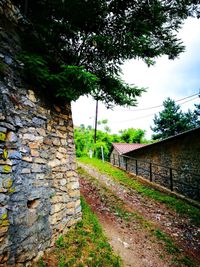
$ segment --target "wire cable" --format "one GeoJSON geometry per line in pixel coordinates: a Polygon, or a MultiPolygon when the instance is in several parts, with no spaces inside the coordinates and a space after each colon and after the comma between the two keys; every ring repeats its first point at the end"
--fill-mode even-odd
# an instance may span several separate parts
{"type": "MultiPolygon", "coordinates": [[[[127,120],[119,121],[110,121],[108,122],[116,123],[120,123],[132,121],[136,120],[141,119],[155,115],[155,113],[151,113],[153,114],[147,114],[149,115],[142,116],[127,120]]],[[[195,98],[188,100],[180,104],[180,106],[186,103],[194,100],[200,97],[195,97],[195,98]]],[[[162,104],[161,108],[163,106],[162,104]]],[[[186,99],[185,97],[184,99],[186,99]]]]}
{"type": "MultiPolygon", "coordinates": [[[[139,109],[130,110],[132,109],[125,110],[129,112],[133,112],[142,111],[149,110],[161,107],[164,105],[162,103],[161,105],[150,107],[139,109]]],[[[176,100],[175,101],[175,102],[179,102],[188,98],[192,98],[191,97],[199,95],[199,93],[197,93],[192,95],[176,100]]],[[[122,109],[117,109],[119,110],[115,110],[118,111],[126,111],[122,109]]]]}

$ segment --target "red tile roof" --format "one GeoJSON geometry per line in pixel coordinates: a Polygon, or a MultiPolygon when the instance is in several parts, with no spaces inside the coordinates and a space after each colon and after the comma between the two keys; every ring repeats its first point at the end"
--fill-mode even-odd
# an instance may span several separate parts
{"type": "Polygon", "coordinates": [[[140,148],[144,146],[146,146],[146,144],[132,143],[133,144],[127,143],[112,143],[112,144],[115,150],[116,149],[120,155],[136,149],[140,148]]]}

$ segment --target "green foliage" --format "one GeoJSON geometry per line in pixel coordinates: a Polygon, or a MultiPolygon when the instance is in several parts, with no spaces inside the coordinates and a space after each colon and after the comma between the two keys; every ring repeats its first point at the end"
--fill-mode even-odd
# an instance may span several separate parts
{"type": "Polygon", "coordinates": [[[31,83],[43,88],[45,90],[52,93],[55,97],[63,99],[67,101],[76,100],[80,97],[80,91],[85,94],[87,94],[91,91],[94,91],[98,86],[98,78],[93,74],[87,71],[82,67],[72,66],[60,66],[58,73],[53,72],[48,66],[47,61],[41,56],[34,54],[23,53],[17,56],[24,64],[25,77],[27,77],[31,83]],[[79,90],[76,89],[79,88],[79,90]]]}
{"type": "Polygon", "coordinates": [[[121,135],[121,138],[122,142],[129,143],[142,143],[145,133],[145,130],[131,128],[127,128],[129,129],[123,130],[120,131],[121,135]]]}
{"type": "Polygon", "coordinates": [[[100,130],[97,130],[97,135],[96,144],[94,144],[94,128],[93,130],[90,126],[84,127],[86,126],[82,125],[79,127],[75,127],[74,136],[76,149],[76,153],[77,157],[88,156],[90,150],[95,151],[95,155],[97,158],[101,158],[101,147],[103,147],[104,154],[105,160],[109,160],[112,144],[113,143],[117,142],[117,143],[121,142],[134,143],[142,143],[144,140],[145,131],[140,129],[136,129],[130,128],[127,130],[120,131],[119,135],[115,134],[110,134],[109,128],[107,125],[108,121],[107,120],[103,120],[98,122],[99,127],[103,126],[104,131],[100,130]]]}
{"type": "Polygon", "coordinates": [[[105,103],[108,108],[109,108],[115,105],[128,106],[135,106],[137,103],[137,97],[141,96],[142,92],[144,92],[147,90],[144,88],[139,88],[136,86],[131,86],[122,81],[119,77],[115,76],[109,76],[105,73],[99,75],[100,79],[99,87],[100,91],[96,90],[95,92],[91,92],[91,95],[96,99],[101,101],[105,103]]]}
{"type": "Polygon", "coordinates": [[[118,181],[126,186],[135,190],[139,193],[151,199],[153,199],[160,202],[165,204],[170,208],[174,210],[178,213],[183,215],[187,215],[192,221],[195,225],[200,226],[200,209],[189,204],[182,200],[178,199],[175,197],[167,195],[147,186],[145,186],[140,183],[131,176],[122,170],[119,169],[112,166],[109,163],[103,162],[97,159],[81,158],[79,160],[84,163],[91,165],[97,168],[102,174],[106,174],[113,178],[114,180],[118,181]]]}
{"type": "MultiPolygon", "coordinates": [[[[200,104],[195,104],[195,108],[194,112],[197,117],[197,120],[200,127],[200,104]]],[[[200,93],[199,96],[200,98],[200,93]]]]}
{"type": "Polygon", "coordinates": [[[101,148],[102,149],[103,149],[104,156],[107,161],[109,158],[109,154],[111,146],[111,142],[107,143],[109,142],[105,142],[105,140],[103,141],[97,141],[95,145],[94,144],[95,157],[99,158],[100,160],[102,156],[101,148]]]}
{"type": "Polygon", "coordinates": [[[64,239],[62,235],[60,235],[56,241],[55,243],[57,247],[62,248],[66,247],[65,246],[64,239]]]}
{"type": "Polygon", "coordinates": [[[156,132],[155,133],[152,137],[154,140],[159,139],[157,140],[162,139],[179,134],[180,133],[194,128],[198,126],[197,117],[194,112],[191,112],[190,109],[187,113],[183,113],[180,109],[180,105],[176,105],[175,101],[169,98],[167,98],[163,103],[164,108],[160,113],[159,111],[159,115],[155,115],[154,120],[154,127],[151,127],[152,131],[156,132]]]}
{"type": "Polygon", "coordinates": [[[24,59],[25,67],[26,72],[27,61],[29,61],[29,69],[36,72],[29,72],[31,80],[41,89],[49,90],[49,74],[51,77],[52,86],[56,84],[56,88],[51,88],[50,93],[68,100],[77,99],[78,96],[90,93],[97,99],[104,101],[109,106],[113,104],[124,105],[136,105],[136,97],[140,96],[143,90],[125,83],[119,78],[121,64],[126,60],[133,58],[141,58],[149,65],[154,64],[154,59],[162,55],[168,55],[172,60],[177,56],[185,49],[175,33],[181,28],[182,21],[189,16],[199,15],[197,1],[184,1],[184,3],[177,1],[149,1],[143,0],[139,1],[99,0],[84,1],[80,0],[37,0],[33,1],[13,0],[13,4],[17,6],[26,19],[21,20],[19,23],[24,23],[21,33],[23,48],[27,55],[24,59]],[[71,70],[63,68],[62,66],[73,66],[78,69],[71,70]],[[83,68],[82,73],[79,67],[83,68]],[[98,83],[94,90],[97,81],[98,83]],[[72,74],[73,79],[70,78],[72,74]],[[32,55],[37,59],[35,60],[32,55]]]}
{"type": "Polygon", "coordinates": [[[74,132],[74,137],[76,150],[76,154],[78,157],[83,156],[87,156],[89,152],[89,150],[93,150],[94,144],[93,135],[94,137],[94,130],[90,129],[90,127],[85,128],[85,126],[83,125],[79,127],[75,127],[74,132]]]}
{"type": "Polygon", "coordinates": [[[69,267],[82,266],[92,266],[99,267],[103,266],[108,267],[121,267],[121,261],[119,257],[114,254],[112,249],[103,233],[101,226],[96,215],[93,213],[83,197],[81,197],[81,201],[82,211],[83,216],[82,221],[78,222],[76,226],[68,231],[67,236],[60,236],[56,242],[56,249],[48,254],[43,258],[43,265],[47,261],[49,257],[54,257],[54,263],[56,261],[59,263],[55,266],[65,266],[69,267]]]}
{"type": "Polygon", "coordinates": [[[38,263],[38,266],[41,267],[47,267],[47,266],[43,261],[41,258],[38,263]]]}

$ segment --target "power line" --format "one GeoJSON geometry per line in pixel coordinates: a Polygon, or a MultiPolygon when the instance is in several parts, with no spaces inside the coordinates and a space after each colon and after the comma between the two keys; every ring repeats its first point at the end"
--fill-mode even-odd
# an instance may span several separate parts
{"type": "Polygon", "coordinates": [[[199,98],[200,97],[196,97],[189,100],[185,101],[184,102],[179,104],[180,106],[186,103],[194,100],[199,98]]]}
{"type": "MultiPolygon", "coordinates": [[[[132,112],[142,111],[158,108],[163,106],[163,105],[162,103],[161,105],[150,107],[140,109],[130,110],[131,109],[127,110],[125,111],[132,112]]],[[[199,95],[199,93],[197,93],[183,98],[181,99],[175,100],[175,102],[179,102],[188,98],[192,98],[191,97],[199,95]]],[[[116,111],[123,111],[125,110],[119,109],[116,111]]]]}
{"type": "MultiPolygon", "coordinates": [[[[155,113],[151,113],[153,114],[147,114],[149,115],[142,116],[127,120],[119,121],[112,121],[112,123],[121,123],[125,122],[134,121],[140,119],[141,119],[155,115],[155,113]]],[[[195,97],[195,98],[188,100],[180,104],[180,106],[186,103],[194,100],[199,98],[200,97],[195,97]]],[[[188,97],[183,98],[185,99],[190,98],[188,97]]],[[[199,94],[194,94],[197,95],[199,94]]],[[[161,107],[163,106],[162,104],[161,107]]],[[[189,96],[191,97],[193,96],[189,96]]]]}

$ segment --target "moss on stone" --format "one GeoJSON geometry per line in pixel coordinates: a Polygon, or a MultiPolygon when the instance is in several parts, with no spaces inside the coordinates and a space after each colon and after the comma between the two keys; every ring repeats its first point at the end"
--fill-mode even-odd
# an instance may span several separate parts
{"type": "Polygon", "coordinates": [[[8,189],[8,193],[12,194],[13,193],[14,193],[16,189],[14,188],[16,187],[13,187],[8,189]]]}
{"type": "Polygon", "coordinates": [[[7,149],[4,149],[3,151],[2,158],[3,156],[3,160],[7,160],[8,158],[8,153],[7,149]]]}
{"type": "Polygon", "coordinates": [[[0,227],[10,226],[8,225],[10,224],[8,219],[4,220],[0,220],[0,227]]]}
{"type": "Polygon", "coordinates": [[[3,142],[6,140],[6,134],[2,132],[0,132],[0,141],[3,142]]]}
{"type": "Polygon", "coordinates": [[[3,167],[3,171],[6,173],[10,173],[11,171],[11,166],[7,165],[4,165],[3,167]]]}
{"type": "Polygon", "coordinates": [[[1,217],[2,220],[6,220],[8,216],[7,217],[7,213],[3,213],[1,216],[1,217]]]}

